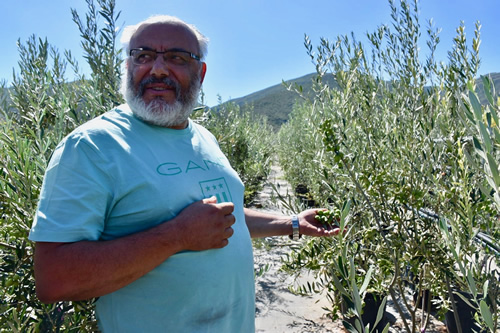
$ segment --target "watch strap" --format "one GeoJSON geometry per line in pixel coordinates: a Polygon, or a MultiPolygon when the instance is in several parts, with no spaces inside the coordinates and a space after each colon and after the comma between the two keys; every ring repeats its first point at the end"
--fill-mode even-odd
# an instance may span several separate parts
{"type": "Polygon", "coordinates": [[[295,241],[299,240],[301,236],[300,234],[299,225],[299,220],[297,215],[292,215],[291,219],[292,221],[292,233],[290,236],[291,239],[295,241]]]}

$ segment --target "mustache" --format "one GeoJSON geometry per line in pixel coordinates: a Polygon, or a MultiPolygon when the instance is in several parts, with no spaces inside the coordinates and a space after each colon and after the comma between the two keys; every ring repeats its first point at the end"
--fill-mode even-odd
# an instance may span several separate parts
{"type": "Polygon", "coordinates": [[[172,79],[168,77],[162,78],[149,77],[141,81],[138,88],[139,92],[141,96],[143,95],[145,90],[145,86],[151,84],[164,84],[174,88],[175,89],[176,97],[178,98],[180,94],[180,86],[177,82],[172,79]]]}

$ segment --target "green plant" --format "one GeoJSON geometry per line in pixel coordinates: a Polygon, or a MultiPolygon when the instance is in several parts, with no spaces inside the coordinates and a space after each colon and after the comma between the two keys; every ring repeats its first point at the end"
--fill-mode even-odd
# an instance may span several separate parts
{"type": "MultiPolygon", "coordinates": [[[[316,181],[315,169],[317,171],[319,162],[322,158],[323,151],[321,134],[314,125],[320,123],[323,116],[321,107],[319,102],[305,98],[301,100],[294,106],[288,122],[283,125],[278,133],[278,145],[277,154],[279,163],[282,168],[287,180],[294,189],[304,187],[308,196],[311,192],[314,199],[318,199],[317,193],[323,193],[326,188],[316,181]]],[[[315,80],[313,86],[314,91],[321,89],[319,81],[315,80]]],[[[312,196],[306,197],[312,200],[312,196]]]]}
{"type": "Polygon", "coordinates": [[[338,208],[334,210],[319,210],[314,218],[318,221],[325,227],[323,228],[331,228],[337,226],[339,226],[340,217],[341,213],[339,209],[338,208]]]}
{"type": "Polygon", "coordinates": [[[232,166],[236,171],[245,185],[245,203],[249,204],[260,189],[269,174],[271,166],[273,153],[272,130],[267,124],[265,119],[252,114],[252,108],[248,106],[242,108],[232,103],[221,104],[217,110],[208,110],[203,114],[198,116],[198,121],[200,122],[215,135],[221,149],[228,158],[232,166]]]}
{"type": "MultiPolygon", "coordinates": [[[[99,1],[100,10],[97,15],[92,1],[87,1],[91,10],[86,23],[98,29],[98,18],[104,18],[106,26],[104,30],[81,30],[83,40],[88,40],[94,32],[103,38],[98,48],[87,51],[87,59],[96,59],[97,55],[106,57],[106,61],[99,58],[90,81],[78,73],[78,64],[68,51],[63,56],[45,40],[32,36],[24,44],[19,41],[19,74],[15,74],[9,98],[2,100],[0,126],[0,255],[1,259],[0,272],[1,289],[0,314],[0,331],[19,332],[93,332],[97,330],[92,300],[85,302],[60,302],[48,305],[40,303],[36,297],[33,273],[33,246],[27,239],[36,207],[45,169],[52,152],[61,139],[75,127],[121,102],[115,82],[119,82],[118,68],[121,61],[114,47],[116,15],[114,11],[114,1],[99,1]],[[66,78],[66,66],[70,64],[79,80],[69,83],[66,78]],[[108,84],[93,80],[106,71],[108,84]]],[[[73,10],[75,20],[79,17],[73,10]]]]}
{"type": "MultiPolygon", "coordinates": [[[[464,168],[464,145],[468,131],[458,116],[459,104],[457,96],[475,76],[479,65],[479,23],[472,41],[472,48],[468,47],[463,24],[458,28],[454,47],[449,53],[449,64],[438,64],[433,56],[440,39],[431,23],[427,31],[429,54],[424,62],[419,51],[421,33],[417,2],[400,1],[399,6],[389,0],[393,26],[384,25],[368,35],[369,47],[364,46],[353,36],[340,36],[333,42],[323,38],[315,51],[308,37],[304,42],[308,53],[316,64],[318,76],[314,99],[302,105],[301,110],[280,135],[286,139],[299,130],[307,135],[309,146],[280,139],[281,151],[287,151],[287,156],[280,159],[286,175],[305,180],[317,205],[335,208],[347,198],[351,202],[349,228],[345,255],[352,258],[359,279],[372,267],[378,271],[372,275],[367,288],[385,284],[401,315],[406,331],[425,330],[429,314],[422,318],[417,317],[418,300],[412,304],[407,286],[411,285],[441,298],[440,316],[445,312],[448,299],[446,279],[455,273],[456,258],[442,245],[444,241],[438,222],[441,217],[458,226],[465,254],[484,253],[484,249],[473,241],[478,230],[493,232],[491,206],[487,195],[479,190],[483,185],[482,176],[464,168]],[[328,72],[335,76],[339,89],[333,89],[322,83],[321,77],[328,72]],[[410,312],[411,323],[403,317],[403,310],[410,312]],[[293,157],[299,154],[306,157],[306,161],[293,157]],[[292,166],[303,174],[295,176],[292,166]]],[[[324,240],[312,240],[297,257],[291,257],[291,263],[302,263],[296,267],[323,271],[330,276],[321,287],[333,295],[340,287],[332,283],[343,269],[334,261],[344,255],[336,241],[329,244],[324,240]]],[[[477,283],[482,284],[486,280],[477,272],[477,283]]]]}
{"type": "Polygon", "coordinates": [[[123,98],[120,93],[121,71],[121,66],[123,62],[121,55],[121,50],[117,46],[119,30],[117,23],[121,13],[116,11],[114,0],[97,0],[98,7],[97,9],[93,0],[86,0],[88,11],[86,17],[85,24],[81,19],[77,11],[73,9],[71,11],[73,20],[77,25],[79,29],[81,37],[81,45],[84,52],[84,56],[91,69],[91,73],[90,84],[85,87],[89,90],[84,93],[89,100],[89,105],[93,108],[98,108],[96,114],[100,114],[107,111],[111,108],[123,103],[123,98]],[[104,19],[104,24],[100,24],[100,19],[104,19]]]}
{"type": "MultiPolygon", "coordinates": [[[[356,230],[352,224],[352,216],[349,216],[351,205],[347,200],[341,209],[318,211],[317,219],[323,222],[328,227],[335,225],[341,229],[339,235],[333,238],[311,239],[298,250],[289,254],[283,267],[284,271],[295,272],[305,269],[316,271],[316,281],[299,287],[294,291],[303,294],[326,291],[326,297],[330,300],[332,307],[328,309],[329,315],[333,320],[339,318],[339,312],[343,313],[345,327],[351,332],[375,332],[375,327],[383,318],[387,298],[385,291],[389,281],[384,280],[385,275],[381,270],[385,268],[384,258],[380,257],[375,259],[370,252],[374,250],[369,244],[358,242],[364,239],[362,234],[373,231],[365,230],[356,230]],[[382,299],[380,306],[374,310],[365,308],[365,299],[368,293],[382,299]],[[375,323],[367,323],[362,320],[364,311],[377,311],[375,323]]],[[[389,325],[385,324],[384,332],[388,331],[389,325]]]]}
{"type": "MultiPolygon", "coordinates": [[[[470,238],[465,237],[461,229],[463,225],[474,226],[474,221],[477,217],[465,213],[462,217],[462,225],[453,221],[440,220],[440,226],[448,249],[452,254],[458,268],[447,281],[449,291],[451,299],[464,296],[455,292],[451,288],[468,291],[472,299],[465,301],[480,315],[475,318],[481,326],[487,328],[492,332],[497,332],[499,325],[498,305],[500,294],[500,272],[498,265],[500,254],[500,245],[498,241],[499,229],[496,222],[483,224],[487,227],[482,230],[471,230],[475,235],[474,239],[480,236],[485,246],[485,250],[480,253],[470,253],[470,238]],[[488,237],[483,232],[487,232],[492,237],[488,237]]],[[[472,82],[468,83],[468,92],[461,95],[460,114],[461,119],[471,135],[475,154],[470,154],[466,149],[462,150],[466,160],[462,165],[463,170],[467,168],[466,162],[486,178],[488,186],[480,186],[481,192],[494,203],[497,211],[491,211],[490,219],[497,220],[500,209],[500,201],[498,192],[500,187],[499,162],[500,132],[498,128],[499,121],[498,114],[500,110],[500,98],[496,95],[494,86],[489,78],[483,76],[482,80],[487,101],[485,107],[480,104],[472,82]]],[[[454,309],[458,330],[462,332],[455,307],[454,309]]]]}

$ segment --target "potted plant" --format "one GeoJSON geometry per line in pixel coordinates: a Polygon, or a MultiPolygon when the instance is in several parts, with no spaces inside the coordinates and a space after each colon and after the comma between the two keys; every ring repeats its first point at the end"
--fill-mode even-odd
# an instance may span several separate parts
{"type": "MultiPolygon", "coordinates": [[[[436,63],[432,55],[439,41],[436,30],[429,28],[428,43],[431,53],[424,63],[416,50],[419,37],[418,10],[403,0],[399,8],[390,1],[394,30],[384,25],[369,36],[370,50],[348,36],[342,36],[333,42],[323,39],[315,51],[307,37],[305,43],[308,54],[315,61],[319,78],[315,82],[314,101],[302,104],[309,112],[301,112],[293,122],[300,124],[306,133],[317,132],[319,136],[307,134],[316,152],[304,152],[315,166],[302,168],[289,162],[304,173],[310,194],[319,207],[332,206],[347,199],[350,203],[348,232],[336,240],[311,241],[295,258],[307,268],[323,271],[323,287],[334,295],[350,295],[355,300],[366,280],[355,278],[358,268],[361,276],[370,270],[378,270],[366,284],[365,292],[372,283],[386,286],[402,318],[407,333],[425,329],[429,314],[421,318],[417,310],[420,302],[413,303],[408,294],[408,285],[421,292],[429,291],[440,303],[438,316],[443,315],[450,303],[449,287],[459,286],[461,280],[470,276],[482,285],[486,282],[483,271],[471,271],[465,275],[458,270],[459,262],[450,250],[439,223],[442,219],[450,221],[457,235],[455,246],[461,244],[464,254],[485,253],[474,242],[474,236],[493,222],[486,194],[479,190],[483,186],[481,176],[464,167],[465,159],[464,141],[467,136],[467,129],[457,116],[459,101],[456,94],[462,91],[467,81],[473,79],[478,68],[479,26],[476,27],[472,50],[468,48],[463,25],[459,27],[448,65],[436,63]],[[321,78],[328,71],[335,77],[338,87],[332,90],[321,78]],[[410,320],[405,319],[404,312],[410,312],[410,320]]],[[[498,167],[489,172],[500,180],[498,167]]],[[[286,133],[296,133],[300,130],[284,127],[286,133]]],[[[332,297],[335,305],[340,302],[332,297]]],[[[283,149],[291,157],[290,150],[283,149]]]]}
{"type": "MultiPolygon", "coordinates": [[[[447,248],[455,260],[456,265],[447,280],[450,302],[450,312],[447,313],[446,320],[449,332],[466,332],[482,328],[481,332],[491,331],[495,333],[498,329],[498,306],[500,291],[500,276],[499,261],[500,253],[498,215],[500,208],[499,192],[500,186],[498,149],[500,144],[500,132],[497,126],[499,124],[500,100],[496,99],[495,87],[490,78],[482,77],[482,84],[487,103],[483,106],[479,101],[474,82],[468,82],[468,92],[461,94],[459,115],[470,135],[462,151],[464,172],[472,170],[487,182],[479,185],[478,195],[484,197],[479,212],[469,205],[463,205],[463,212],[458,219],[440,220],[440,225],[447,248]]],[[[468,189],[469,182],[461,182],[461,187],[468,189]]]]}
{"type": "Polygon", "coordinates": [[[356,222],[349,216],[350,205],[347,200],[341,209],[335,209],[319,211],[317,217],[327,227],[335,223],[342,230],[336,238],[325,238],[318,241],[309,240],[297,251],[289,254],[282,269],[291,272],[295,272],[305,269],[316,271],[316,282],[297,287],[296,291],[302,293],[318,292],[326,290],[326,296],[330,301],[332,307],[328,310],[333,320],[342,315],[345,327],[355,332],[381,332],[389,324],[384,321],[387,297],[386,286],[390,282],[386,280],[387,274],[382,274],[384,256],[380,250],[369,244],[367,233],[373,237],[375,233],[362,228],[355,228],[356,222]]]}

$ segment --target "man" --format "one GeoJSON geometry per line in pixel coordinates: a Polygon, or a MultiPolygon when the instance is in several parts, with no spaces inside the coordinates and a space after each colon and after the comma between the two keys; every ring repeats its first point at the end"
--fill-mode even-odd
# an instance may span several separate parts
{"type": "MultiPolygon", "coordinates": [[[[243,208],[243,185],[209,132],[187,118],[196,102],[207,68],[202,60],[206,53],[207,39],[194,27],[170,16],[159,16],[125,29],[123,39],[128,55],[123,81],[126,104],[118,107],[76,129],[56,148],[45,175],[38,209],[30,236],[35,243],[35,272],[38,298],[47,303],[63,300],[82,300],[97,297],[96,311],[101,330],[107,332],[254,332],[254,287],[251,237],[260,237],[292,234],[291,217],[269,215],[243,208]]],[[[316,210],[307,210],[298,215],[300,233],[313,236],[335,235],[339,230],[325,230],[314,221],[316,210]]]]}

